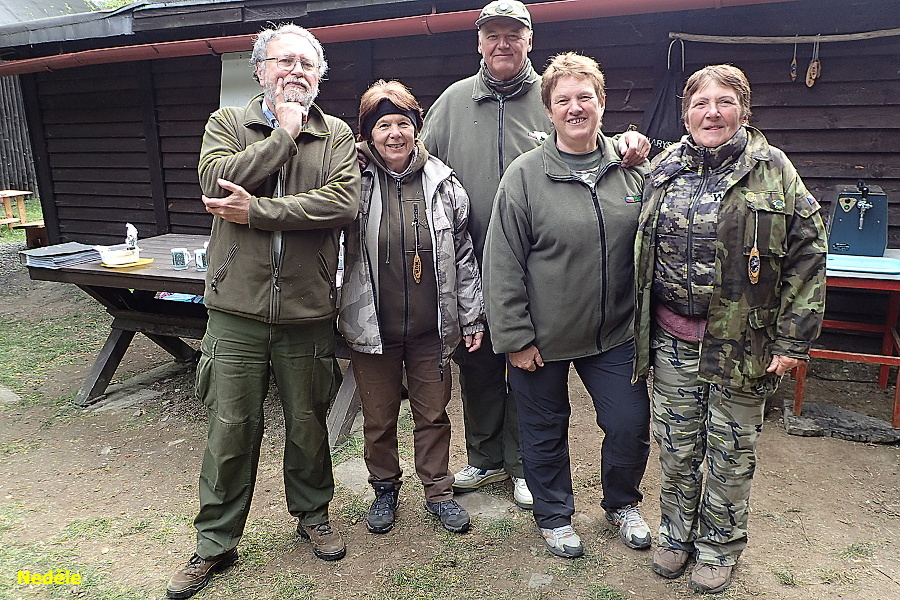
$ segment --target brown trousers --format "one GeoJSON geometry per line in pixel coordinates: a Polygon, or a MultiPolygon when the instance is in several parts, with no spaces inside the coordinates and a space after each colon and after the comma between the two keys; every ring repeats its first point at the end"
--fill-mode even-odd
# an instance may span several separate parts
{"type": "Polygon", "coordinates": [[[371,481],[401,482],[402,472],[399,462],[397,432],[404,367],[406,372],[410,406],[414,422],[414,451],[416,472],[423,484],[426,501],[434,503],[453,498],[452,485],[454,479],[448,468],[451,427],[446,409],[451,393],[449,362],[441,364],[441,343],[438,333],[434,332],[397,342],[385,342],[383,354],[375,355],[351,351],[351,361],[361,399],[364,419],[365,459],[371,481]]]}

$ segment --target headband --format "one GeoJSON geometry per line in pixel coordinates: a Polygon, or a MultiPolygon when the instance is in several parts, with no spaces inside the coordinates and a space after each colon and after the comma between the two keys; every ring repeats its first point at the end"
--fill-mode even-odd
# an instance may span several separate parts
{"type": "Polygon", "coordinates": [[[383,98],[377,105],[374,111],[363,120],[360,133],[364,139],[371,140],[371,134],[374,127],[378,120],[386,115],[393,114],[397,114],[405,116],[412,122],[417,132],[421,127],[421,116],[418,111],[411,109],[404,110],[398,107],[388,98],[383,98]]]}

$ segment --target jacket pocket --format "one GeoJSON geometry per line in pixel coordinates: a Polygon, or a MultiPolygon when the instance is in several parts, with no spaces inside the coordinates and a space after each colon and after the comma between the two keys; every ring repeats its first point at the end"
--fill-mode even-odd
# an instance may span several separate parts
{"type": "Polygon", "coordinates": [[[756,247],[762,256],[782,256],[786,255],[787,239],[787,216],[785,212],[785,199],[782,191],[767,191],[759,192],[747,191],[745,197],[749,210],[744,232],[744,255],[750,255],[752,248],[756,247]]]}
{"type": "Polygon", "coordinates": [[[217,291],[217,284],[226,277],[228,266],[236,254],[239,248],[238,243],[233,243],[223,262],[214,272],[213,276],[210,281],[210,286],[213,291],[217,291]]]}
{"type": "Polygon", "coordinates": [[[773,305],[752,308],[748,313],[744,344],[744,354],[745,376],[752,379],[766,376],[766,369],[771,361],[771,349],[774,343],[779,309],[779,305],[773,305]]]}
{"type": "Polygon", "coordinates": [[[324,280],[329,282],[329,298],[333,300],[336,296],[336,282],[332,275],[333,270],[330,268],[324,255],[320,250],[317,254],[321,268],[320,271],[324,280]]]}

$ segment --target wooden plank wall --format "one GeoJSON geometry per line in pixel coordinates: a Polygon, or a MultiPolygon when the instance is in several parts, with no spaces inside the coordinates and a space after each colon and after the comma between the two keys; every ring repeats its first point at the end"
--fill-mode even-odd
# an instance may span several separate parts
{"type": "MultiPolygon", "coordinates": [[[[35,146],[44,167],[41,189],[52,189],[48,214],[58,210],[59,241],[113,242],[128,220],[137,225],[142,236],[164,232],[204,233],[211,224],[199,201],[196,168],[204,121],[218,105],[219,60],[209,56],[85,67],[31,76],[25,98],[39,105],[42,135],[35,146]]],[[[808,44],[797,49],[801,75],[795,83],[788,78],[793,44],[771,46],[686,43],[686,72],[708,64],[730,62],[745,70],[753,88],[753,123],[791,157],[812,192],[826,203],[835,197],[835,186],[853,184],[859,176],[885,189],[890,199],[890,247],[900,246],[900,37],[864,41],[821,44],[822,76],[811,89],[801,81],[812,50],[808,44]]],[[[534,66],[541,71],[550,55],[573,49],[597,58],[607,77],[607,106],[603,130],[614,133],[641,122],[642,113],[664,72],[669,31],[722,35],[778,35],[843,33],[900,27],[900,15],[894,0],[855,1],[813,0],[806,1],[535,25],[534,66]]],[[[479,64],[474,27],[470,32],[330,44],[326,49],[331,68],[318,100],[327,112],[343,118],[355,128],[359,95],[377,78],[397,78],[410,86],[426,109],[451,82],[475,73],[479,64]]]]}

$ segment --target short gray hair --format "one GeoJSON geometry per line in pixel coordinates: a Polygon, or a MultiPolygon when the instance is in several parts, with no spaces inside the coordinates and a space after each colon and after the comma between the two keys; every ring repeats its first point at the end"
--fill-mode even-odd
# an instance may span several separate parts
{"type": "Polygon", "coordinates": [[[256,71],[256,66],[266,58],[268,44],[282,35],[287,34],[294,34],[306,39],[313,45],[318,57],[319,78],[323,79],[328,69],[322,45],[316,37],[305,28],[292,24],[283,24],[277,27],[272,27],[264,29],[257,34],[249,63],[253,69],[253,78],[259,81],[256,71]]]}

